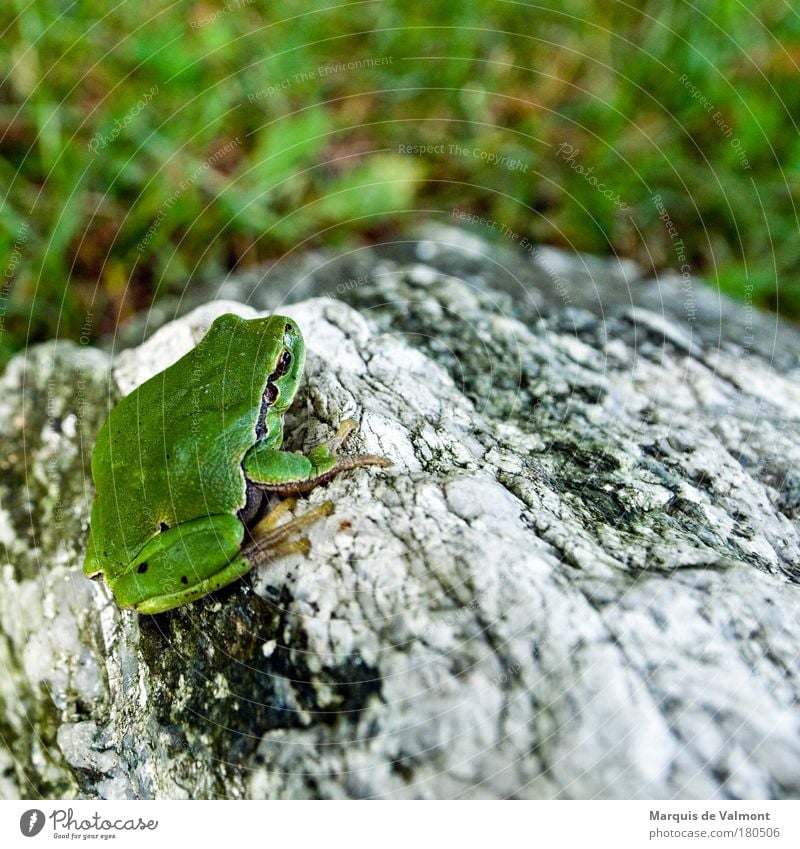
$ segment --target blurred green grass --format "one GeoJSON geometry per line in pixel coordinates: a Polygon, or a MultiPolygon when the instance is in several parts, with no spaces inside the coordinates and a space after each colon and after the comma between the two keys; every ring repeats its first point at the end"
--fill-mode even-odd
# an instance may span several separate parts
{"type": "Polygon", "coordinates": [[[0,359],[32,341],[53,336],[95,338],[166,292],[179,292],[188,280],[262,262],[299,246],[390,237],[422,215],[449,216],[454,207],[495,220],[518,235],[576,250],[630,256],[656,269],[687,265],[733,295],[800,319],[800,245],[797,210],[800,164],[800,16],[783,2],[641,2],[636,6],[605,0],[527,3],[497,1],[458,5],[439,0],[412,7],[384,0],[310,9],[295,0],[178,4],[10,0],[0,10],[0,190],[0,255],[3,259],[0,359]],[[658,194],[682,245],[679,251],[653,199],[658,194]],[[407,145],[444,145],[443,152],[402,153],[407,145]],[[515,164],[513,169],[487,160],[490,155],[515,164]]]}

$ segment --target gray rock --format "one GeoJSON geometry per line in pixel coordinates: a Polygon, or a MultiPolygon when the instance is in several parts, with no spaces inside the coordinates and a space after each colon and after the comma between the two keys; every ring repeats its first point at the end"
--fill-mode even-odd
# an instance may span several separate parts
{"type": "Polygon", "coordinates": [[[798,332],[773,318],[723,301],[695,279],[645,280],[633,266],[544,250],[514,253],[459,230],[428,228],[424,238],[343,255],[313,254],[270,272],[228,280],[214,293],[250,304],[213,301],[155,332],[139,324],[145,343],[115,356],[67,344],[43,345],[11,363],[0,386],[3,473],[0,479],[0,535],[5,549],[0,604],[0,657],[8,673],[0,679],[0,792],[7,797],[383,797],[736,798],[796,797],[800,789],[800,610],[798,332]],[[388,455],[395,468],[349,472],[309,495],[310,505],[333,498],[337,512],[311,529],[312,553],[278,559],[216,595],[166,614],[147,618],[119,611],[102,587],[80,573],[92,492],[88,474],[92,440],[111,402],[189,350],[221,311],[252,315],[253,308],[284,311],[300,321],[308,346],[307,378],[286,423],[288,446],[308,449],[350,416],[360,423],[346,450],[388,455]]]}

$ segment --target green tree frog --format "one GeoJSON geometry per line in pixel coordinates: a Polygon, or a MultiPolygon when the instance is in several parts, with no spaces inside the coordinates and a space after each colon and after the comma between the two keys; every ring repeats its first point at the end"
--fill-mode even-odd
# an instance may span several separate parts
{"type": "Polygon", "coordinates": [[[333,509],[329,501],[282,525],[278,521],[294,504],[289,496],[265,516],[271,495],[293,496],[310,490],[343,471],[369,465],[390,466],[388,459],[371,455],[336,457],[336,450],[356,424],[347,419],[333,438],[304,454],[282,450],[283,418],[295,395],[303,371],[305,352],[301,331],[292,319],[277,315],[249,320],[228,313],[216,319],[199,344],[176,363],[139,386],[116,405],[100,430],[92,457],[92,473],[96,489],[83,573],[94,579],[105,578],[118,605],[152,615],[191,602],[236,580],[256,564],[288,553],[308,551],[308,539],[290,539],[333,509]]]}

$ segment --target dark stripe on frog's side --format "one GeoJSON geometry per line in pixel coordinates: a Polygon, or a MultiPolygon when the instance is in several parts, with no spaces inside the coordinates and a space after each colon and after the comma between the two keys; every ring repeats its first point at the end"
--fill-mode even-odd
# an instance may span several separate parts
{"type": "MultiPolygon", "coordinates": [[[[292,362],[292,355],[288,349],[283,349],[273,370],[268,377],[255,429],[256,440],[261,443],[268,435],[266,420],[269,409],[280,398],[280,391],[274,382],[289,372],[292,362]]],[[[246,501],[244,506],[237,514],[239,518],[249,530],[260,520],[267,502],[263,492],[246,479],[246,501]]],[[[286,325],[287,332],[291,330],[291,325],[286,325]]]]}
{"type": "Polygon", "coordinates": [[[262,396],[262,402],[255,428],[256,440],[261,441],[267,436],[266,417],[269,409],[280,398],[280,390],[275,384],[276,380],[286,374],[291,366],[292,357],[288,350],[284,349],[281,353],[274,369],[268,377],[265,389],[262,396]]]}
{"type": "Polygon", "coordinates": [[[266,419],[269,409],[279,397],[279,391],[277,387],[268,380],[266,387],[262,396],[261,406],[255,428],[255,436],[257,441],[263,440],[267,434],[266,419]]]}

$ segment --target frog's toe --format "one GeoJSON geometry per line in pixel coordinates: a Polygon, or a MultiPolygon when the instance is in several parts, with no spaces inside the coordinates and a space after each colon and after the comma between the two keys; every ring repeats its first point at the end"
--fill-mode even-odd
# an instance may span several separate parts
{"type": "Polygon", "coordinates": [[[251,540],[245,548],[245,556],[260,561],[291,553],[308,553],[311,544],[307,538],[291,541],[289,539],[321,519],[334,512],[334,503],[328,500],[308,510],[300,516],[277,526],[278,519],[294,505],[294,499],[286,499],[276,506],[251,532],[251,540]]]}
{"type": "Polygon", "coordinates": [[[300,554],[304,556],[308,555],[311,549],[311,543],[307,536],[295,541],[288,541],[280,543],[273,548],[269,550],[268,555],[271,559],[292,554],[300,554]]]}
{"type": "Polygon", "coordinates": [[[253,537],[257,537],[275,529],[281,517],[295,507],[297,502],[295,498],[291,497],[287,497],[281,501],[254,526],[252,532],[253,537]]]}
{"type": "Polygon", "coordinates": [[[329,439],[325,441],[322,445],[327,448],[330,453],[335,454],[350,434],[357,429],[357,423],[351,417],[342,422],[334,435],[329,439]]]}

